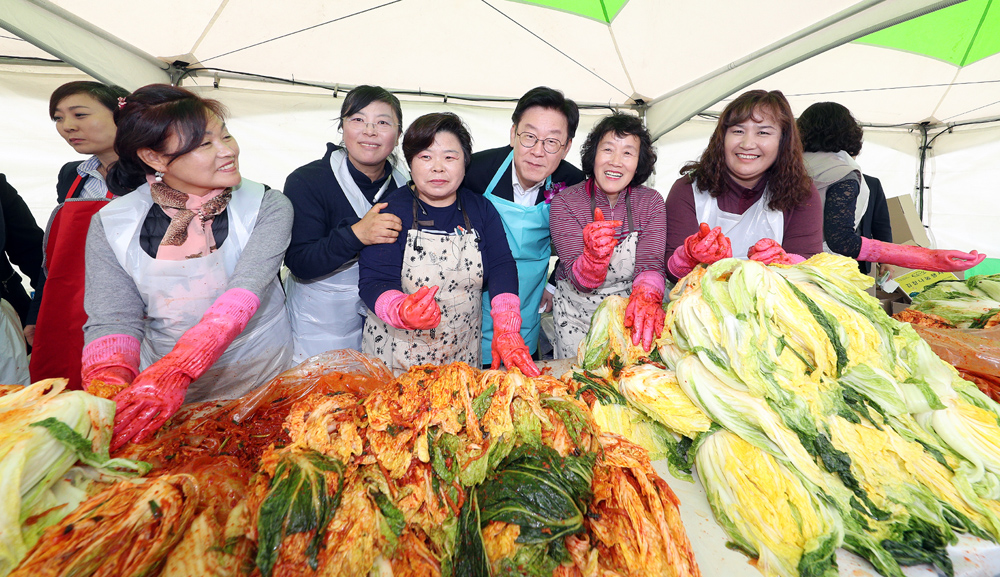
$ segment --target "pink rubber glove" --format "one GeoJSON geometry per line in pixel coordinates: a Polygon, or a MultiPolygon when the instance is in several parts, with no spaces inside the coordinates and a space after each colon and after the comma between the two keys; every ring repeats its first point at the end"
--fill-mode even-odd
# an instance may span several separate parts
{"type": "Polygon", "coordinates": [[[665,314],[662,305],[664,290],[664,278],[660,273],[653,271],[645,271],[636,276],[633,281],[632,290],[626,309],[624,326],[632,329],[632,344],[638,346],[641,340],[643,349],[647,352],[651,350],[653,342],[662,332],[664,324],[665,314]]]}
{"type": "Polygon", "coordinates": [[[520,330],[522,322],[520,311],[520,300],[517,294],[509,293],[502,293],[492,298],[491,303],[491,315],[494,327],[493,339],[491,348],[492,354],[492,369],[498,369],[503,364],[509,369],[516,366],[525,375],[529,377],[539,376],[541,373],[530,357],[529,349],[520,334],[520,330]]]}
{"type": "Polygon", "coordinates": [[[439,286],[430,287],[420,287],[413,295],[394,290],[387,291],[380,295],[375,304],[375,315],[395,328],[403,330],[425,330],[436,328],[440,322],[441,316],[440,309],[434,298],[439,286]]]}
{"type": "Polygon", "coordinates": [[[700,223],[699,231],[687,237],[683,245],[677,247],[667,263],[669,271],[678,278],[688,275],[699,263],[711,264],[723,259],[732,257],[731,241],[721,232],[721,227],[710,228],[706,223],[700,223]]]}
{"type": "Polygon", "coordinates": [[[617,242],[615,235],[615,230],[622,225],[622,221],[605,221],[602,210],[598,207],[595,211],[595,220],[584,227],[583,232],[584,250],[580,257],[573,263],[572,271],[580,286],[591,289],[595,289],[601,286],[605,281],[611,257],[617,242]]]}
{"type": "Polygon", "coordinates": [[[111,450],[115,450],[128,442],[141,442],[152,436],[181,406],[189,385],[213,365],[233,341],[243,330],[259,306],[261,300],[252,292],[245,289],[230,289],[217,298],[205,313],[200,321],[181,336],[171,351],[138,375],[129,387],[114,397],[117,406],[111,450]]]}
{"type": "Polygon", "coordinates": [[[753,245],[748,251],[747,255],[749,259],[766,264],[772,264],[793,265],[804,261],[806,259],[800,255],[792,253],[786,253],[779,243],[772,239],[768,238],[763,238],[753,245]]]}
{"type": "Polygon", "coordinates": [[[888,243],[862,237],[862,246],[857,261],[876,262],[900,266],[912,269],[941,272],[962,271],[967,270],[983,261],[987,256],[974,251],[970,253],[954,250],[937,250],[914,246],[888,243]]]}
{"type": "Polygon", "coordinates": [[[96,339],[84,347],[82,362],[82,384],[86,392],[100,381],[113,388],[123,389],[132,383],[138,372],[140,361],[140,341],[132,336],[121,334],[113,334],[96,339]]]}

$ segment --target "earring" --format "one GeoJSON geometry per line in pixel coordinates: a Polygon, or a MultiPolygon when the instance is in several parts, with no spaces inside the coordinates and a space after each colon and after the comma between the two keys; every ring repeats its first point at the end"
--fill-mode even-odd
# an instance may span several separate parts
{"type": "Polygon", "coordinates": [[[161,183],[163,179],[164,173],[160,171],[156,171],[154,174],[154,181],[160,183],[161,183]]]}

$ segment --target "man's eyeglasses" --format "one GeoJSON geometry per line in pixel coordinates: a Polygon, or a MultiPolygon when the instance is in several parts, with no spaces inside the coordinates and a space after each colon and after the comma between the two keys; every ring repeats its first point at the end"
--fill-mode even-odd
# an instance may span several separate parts
{"type": "Polygon", "coordinates": [[[359,117],[345,118],[345,125],[353,130],[361,131],[367,129],[370,124],[374,130],[380,133],[385,133],[395,131],[397,125],[386,120],[378,120],[374,122],[368,122],[359,117]]]}
{"type": "Polygon", "coordinates": [[[563,148],[564,144],[555,138],[539,139],[535,134],[528,132],[522,132],[517,134],[521,145],[526,148],[533,148],[537,142],[541,141],[543,150],[550,154],[554,154],[563,148]]]}

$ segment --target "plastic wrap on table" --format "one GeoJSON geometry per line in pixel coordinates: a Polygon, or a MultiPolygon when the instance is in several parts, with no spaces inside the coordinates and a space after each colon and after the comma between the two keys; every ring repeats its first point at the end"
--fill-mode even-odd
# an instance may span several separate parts
{"type": "Polygon", "coordinates": [[[174,469],[178,463],[201,456],[231,455],[243,466],[253,469],[264,449],[272,443],[282,444],[287,441],[287,433],[283,429],[283,422],[294,403],[314,393],[348,392],[362,396],[394,378],[382,361],[370,358],[356,351],[344,349],[317,355],[277,376],[265,385],[240,398],[228,401],[214,401],[186,405],[147,443],[127,445],[115,455],[152,462],[157,468],[174,469]]]}
{"type": "Polygon", "coordinates": [[[968,379],[976,383],[982,391],[1000,403],[1000,326],[983,329],[957,329],[935,328],[918,325],[912,326],[941,359],[954,366],[968,379]]]}

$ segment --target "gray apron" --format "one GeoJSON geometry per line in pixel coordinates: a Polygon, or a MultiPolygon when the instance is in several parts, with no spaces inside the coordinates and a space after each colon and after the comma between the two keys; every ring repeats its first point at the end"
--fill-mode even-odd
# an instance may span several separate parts
{"type": "Polygon", "coordinates": [[[408,370],[411,365],[432,364],[445,364],[462,361],[478,369],[481,357],[480,343],[481,337],[483,273],[482,257],[478,247],[479,235],[472,227],[466,213],[458,202],[464,217],[466,234],[444,234],[419,230],[418,225],[433,226],[433,222],[417,221],[417,200],[413,199],[413,224],[408,232],[403,256],[401,283],[403,292],[412,294],[422,286],[440,286],[435,298],[441,310],[441,320],[436,328],[427,330],[407,330],[394,328],[369,311],[365,324],[362,342],[362,353],[382,359],[396,374],[408,370]]]}
{"type": "MultiPolygon", "coordinates": [[[[555,359],[576,358],[579,346],[589,329],[591,318],[602,301],[608,296],[615,295],[626,297],[630,296],[635,268],[638,234],[634,229],[629,195],[625,196],[628,234],[618,242],[612,254],[607,275],[604,283],[590,293],[580,293],[567,278],[558,281],[553,301],[553,314],[555,326],[555,338],[553,355],[555,359]]],[[[591,210],[592,216],[596,207],[594,196],[591,194],[591,210]]]]}

